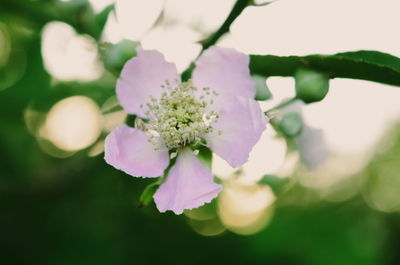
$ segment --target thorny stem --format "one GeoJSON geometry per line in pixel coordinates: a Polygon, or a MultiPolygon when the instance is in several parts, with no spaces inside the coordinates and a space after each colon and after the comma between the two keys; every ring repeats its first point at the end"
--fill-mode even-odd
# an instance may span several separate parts
{"type": "Polygon", "coordinates": [[[279,104],[264,112],[265,115],[268,116],[274,111],[285,107],[293,103],[297,100],[299,100],[295,97],[291,98],[279,104]]]}

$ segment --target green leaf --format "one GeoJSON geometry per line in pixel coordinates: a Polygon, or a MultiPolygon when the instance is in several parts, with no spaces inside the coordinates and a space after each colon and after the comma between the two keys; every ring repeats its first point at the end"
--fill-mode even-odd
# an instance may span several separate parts
{"type": "Polygon", "coordinates": [[[281,132],[287,137],[293,138],[294,137],[298,136],[302,132],[303,126],[303,122],[301,116],[297,113],[293,112],[285,115],[284,116],[280,122],[278,127],[281,132]]]}
{"type": "Polygon", "coordinates": [[[258,181],[258,184],[261,185],[266,185],[270,187],[273,191],[275,194],[279,194],[282,190],[285,185],[286,183],[287,185],[288,179],[286,178],[280,178],[274,175],[271,175],[267,174],[269,175],[264,175],[263,178],[258,181]]]}
{"type": "Polygon", "coordinates": [[[362,51],[339,53],[334,55],[310,55],[302,57],[300,56],[289,56],[259,55],[250,55],[250,67],[251,73],[261,75],[265,77],[272,76],[294,76],[297,70],[301,68],[310,68],[320,72],[328,73],[329,78],[346,78],[368,80],[393,85],[400,86],[400,58],[388,54],[375,51],[369,51],[363,50],[362,51]]]}
{"type": "Polygon", "coordinates": [[[151,202],[155,193],[160,185],[160,182],[158,181],[148,185],[144,190],[140,196],[139,201],[139,207],[148,206],[151,202]]]}
{"type": "Polygon", "coordinates": [[[108,19],[109,14],[114,10],[114,4],[109,4],[111,5],[106,6],[101,12],[95,15],[94,19],[98,28],[102,31],[108,19]]]}
{"type": "Polygon", "coordinates": [[[266,82],[266,78],[258,75],[253,75],[252,77],[255,83],[256,89],[256,94],[255,99],[260,101],[267,100],[273,97],[267,86],[266,82]]]}

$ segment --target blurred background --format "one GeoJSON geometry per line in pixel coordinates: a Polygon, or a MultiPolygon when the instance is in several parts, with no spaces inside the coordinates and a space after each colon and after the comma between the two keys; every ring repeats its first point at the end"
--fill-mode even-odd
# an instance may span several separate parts
{"type": "MultiPolygon", "coordinates": [[[[289,139],[269,126],[252,152],[249,161],[241,168],[231,168],[216,155],[213,159],[213,171],[222,181],[224,188],[218,199],[203,207],[177,216],[171,213],[160,214],[153,204],[143,208],[137,208],[140,193],[152,180],[133,178],[107,165],[103,159],[103,139],[113,128],[127,119],[127,115],[119,108],[115,95],[115,83],[124,62],[135,55],[135,46],[160,50],[182,73],[199,54],[201,47],[198,42],[217,30],[227,17],[234,4],[235,0],[115,0],[0,0],[0,258],[2,264],[50,264],[54,265],[105,264],[321,264],[400,264],[400,88],[366,81],[342,79],[331,80],[328,96],[321,102],[308,105],[297,103],[280,111],[278,116],[288,112],[297,113],[304,122],[301,135],[289,139]]],[[[279,0],[268,5],[247,7],[217,44],[251,54],[300,55],[320,53],[325,54],[364,49],[381,51],[400,57],[400,37],[398,33],[400,4],[398,0],[279,0]]],[[[271,77],[266,81],[273,98],[260,103],[265,110],[295,95],[293,78],[271,77]]]]}

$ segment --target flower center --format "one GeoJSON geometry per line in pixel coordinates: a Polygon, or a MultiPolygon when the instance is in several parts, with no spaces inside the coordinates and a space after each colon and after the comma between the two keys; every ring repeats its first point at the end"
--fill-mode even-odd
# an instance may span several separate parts
{"type": "Polygon", "coordinates": [[[205,134],[211,133],[213,129],[211,125],[218,117],[218,112],[213,110],[208,110],[208,106],[213,103],[213,97],[218,94],[208,88],[204,88],[200,90],[196,87],[192,85],[191,81],[181,83],[177,86],[173,87],[168,81],[162,87],[167,89],[163,93],[159,99],[150,96],[150,101],[147,105],[148,109],[145,113],[150,119],[148,124],[146,124],[146,129],[151,133],[150,142],[157,145],[160,137],[168,149],[178,148],[190,145],[196,145],[200,143],[205,134]]]}

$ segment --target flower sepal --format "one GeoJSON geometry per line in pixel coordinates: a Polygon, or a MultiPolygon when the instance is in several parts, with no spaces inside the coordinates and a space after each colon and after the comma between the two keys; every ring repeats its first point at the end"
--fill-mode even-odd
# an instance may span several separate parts
{"type": "Polygon", "coordinates": [[[161,177],[159,180],[155,182],[148,185],[143,191],[139,198],[139,200],[138,207],[141,208],[149,205],[153,199],[153,197],[159,187],[161,183],[161,181],[160,183],[161,177]]]}

